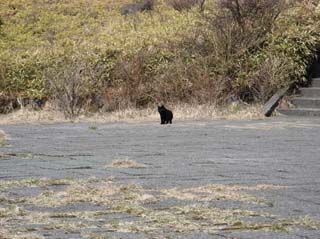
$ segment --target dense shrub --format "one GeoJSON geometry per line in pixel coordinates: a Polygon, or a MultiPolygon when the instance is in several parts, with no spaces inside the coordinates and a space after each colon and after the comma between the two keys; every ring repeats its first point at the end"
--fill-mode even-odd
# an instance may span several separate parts
{"type": "MultiPolygon", "coordinates": [[[[207,15],[202,34],[204,44],[199,48],[202,55],[211,58],[210,62],[214,65],[212,70],[215,74],[215,78],[224,78],[223,82],[230,82],[231,87],[229,90],[230,93],[245,101],[265,101],[278,89],[284,86],[302,80],[307,66],[312,60],[318,47],[317,38],[318,32],[318,15],[315,11],[315,8],[310,7],[305,3],[296,2],[289,4],[285,1],[279,0],[266,1],[260,0],[221,0],[217,2],[215,14],[207,15]]],[[[228,99],[227,95],[223,98],[228,99]]]]}
{"type": "Polygon", "coordinates": [[[3,94],[10,97],[23,98],[40,98],[46,95],[45,94],[43,76],[43,70],[46,66],[44,62],[37,62],[37,57],[31,58],[33,57],[25,55],[23,59],[19,59],[19,61],[15,61],[10,58],[5,61],[5,59],[1,59],[2,65],[0,68],[0,78],[2,78],[0,85],[2,93],[3,94]]]}
{"type": "MultiPolygon", "coordinates": [[[[55,101],[68,118],[89,110],[112,110],[129,107],[145,107],[160,101],[223,104],[231,100],[256,101],[264,102],[278,89],[289,84],[300,84],[306,74],[306,70],[313,60],[319,47],[320,39],[320,11],[310,1],[282,0],[221,0],[211,1],[189,0],[171,0],[169,6],[166,0],[158,0],[152,15],[142,12],[129,17],[121,16],[121,6],[132,2],[128,0],[114,1],[87,0],[53,1],[27,0],[2,0],[0,4],[0,16],[4,23],[1,28],[3,33],[0,37],[0,97],[9,98],[48,98],[55,101]],[[196,6],[203,7],[204,1],[206,6],[200,14],[196,6]]],[[[147,4],[148,0],[136,2],[147,4]]]]}
{"type": "Polygon", "coordinates": [[[281,14],[278,18],[273,27],[272,32],[268,37],[264,44],[263,48],[247,57],[248,64],[253,66],[253,70],[248,71],[248,78],[253,80],[246,85],[247,89],[251,90],[253,95],[257,98],[264,101],[268,99],[277,89],[292,84],[303,84],[306,80],[307,71],[308,65],[311,65],[316,56],[318,50],[320,46],[319,30],[320,30],[319,14],[315,13],[315,8],[302,3],[296,3],[281,14]],[[259,82],[259,79],[266,78],[263,82],[259,82]]]}

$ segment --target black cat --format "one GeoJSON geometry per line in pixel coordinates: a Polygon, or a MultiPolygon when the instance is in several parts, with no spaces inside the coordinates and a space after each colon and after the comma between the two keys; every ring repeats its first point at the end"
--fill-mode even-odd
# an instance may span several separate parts
{"type": "Polygon", "coordinates": [[[167,109],[162,105],[160,106],[158,106],[158,111],[160,115],[161,123],[162,124],[168,124],[168,123],[172,124],[173,115],[172,111],[171,111],[167,109]]]}

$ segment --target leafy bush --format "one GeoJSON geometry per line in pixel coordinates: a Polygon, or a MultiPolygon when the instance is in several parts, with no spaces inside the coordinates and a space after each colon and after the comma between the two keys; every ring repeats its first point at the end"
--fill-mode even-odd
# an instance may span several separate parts
{"type": "Polygon", "coordinates": [[[40,98],[44,96],[45,92],[43,78],[43,70],[45,67],[44,62],[39,62],[35,59],[30,56],[26,55],[18,61],[14,61],[10,58],[5,61],[5,59],[1,59],[0,62],[3,62],[0,68],[0,72],[2,80],[0,85],[2,93],[3,94],[10,97],[17,97],[23,98],[27,97],[34,98],[40,98]]]}
{"type": "MultiPolygon", "coordinates": [[[[207,14],[205,24],[201,25],[203,30],[201,35],[204,39],[199,52],[206,57],[211,58],[210,62],[213,66],[212,72],[215,78],[223,78],[225,82],[230,82],[229,93],[245,101],[265,101],[278,89],[284,86],[301,80],[306,72],[307,66],[315,55],[315,51],[319,49],[318,40],[318,15],[315,11],[315,7],[311,8],[305,3],[294,2],[289,4],[281,0],[264,1],[260,0],[232,0],[228,1],[219,0],[212,14],[207,14]]],[[[223,98],[228,100],[228,94],[223,98]]]]}
{"type": "Polygon", "coordinates": [[[289,84],[300,84],[303,80],[308,67],[312,62],[320,45],[320,12],[310,1],[282,0],[218,0],[214,1],[192,0],[169,0],[158,0],[151,15],[143,12],[127,17],[121,15],[120,7],[132,1],[127,0],[115,1],[86,0],[54,1],[28,0],[2,0],[0,4],[0,16],[4,23],[1,27],[3,33],[0,37],[0,97],[9,98],[47,98],[55,100],[66,116],[71,117],[89,110],[112,110],[131,106],[144,107],[160,101],[223,104],[235,99],[246,101],[265,101],[278,89],[289,84]],[[199,5],[203,7],[205,2],[206,7],[201,14],[195,6],[199,5]]]}
{"type": "Polygon", "coordinates": [[[308,66],[311,65],[317,55],[317,52],[320,46],[319,29],[320,31],[319,14],[315,13],[315,8],[301,3],[296,3],[281,14],[278,18],[273,27],[272,32],[268,37],[263,48],[254,54],[251,54],[248,61],[252,63],[255,68],[248,74],[249,78],[253,79],[251,85],[246,86],[254,92],[255,97],[264,101],[266,100],[278,89],[291,84],[303,84],[306,80],[308,66]],[[268,80],[263,84],[257,79],[268,76],[268,80]],[[267,67],[271,69],[262,70],[267,67]]]}

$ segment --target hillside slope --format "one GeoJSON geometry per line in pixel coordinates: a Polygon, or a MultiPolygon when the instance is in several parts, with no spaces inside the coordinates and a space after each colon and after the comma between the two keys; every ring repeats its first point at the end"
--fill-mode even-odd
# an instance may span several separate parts
{"type": "Polygon", "coordinates": [[[271,5],[265,4],[270,1],[231,0],[227,2],[221,0],[213,1],[206,1],[204,12],[200,12],[198,6],[188,10],[176,11],[165,0],[158,0],[154,10],[127,16],[121,15],[120,8],[131,1],[97,0],[1,0],[0,5],[0,93],[2,98],[39,98],[54,100],[66,115],[72,115],[89,110],[110,110],[133,106],[138,107],[147,105],[155,101],[206,103],[222,104],[231,100],[264,101],[277,89],[293,82],[300,82],[306,74],[307,67],[313,60],[319,47],[320,17],[318,1],[289,1],[273,0],[271,5]],[[240,3],[239,17],[235,17],[234,5],[240,3]]]}

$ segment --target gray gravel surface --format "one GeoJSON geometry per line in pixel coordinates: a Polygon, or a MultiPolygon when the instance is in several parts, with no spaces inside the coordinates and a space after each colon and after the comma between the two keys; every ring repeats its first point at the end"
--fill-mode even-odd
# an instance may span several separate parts
{"type": "MultiPolygon", "coordinates": [[[[0,148],[0,152],[11,155],[8,160],[0,160],[0,180],[17,180],[29,178],[87,178],[95,176],[99,178],[112,177],[123,184],[134,183],[148,189],[159,189],[178,187],[193,187],[213,184],[253,186],[259,184],[267,184],[289,186],[282,190],[254,191],[250,193],[272,202],[272,207],[265,208],[268,212],[286,218],[308,216],[320,221],[320,118],[295,118],[277,117],[263,120],[176,121],[171,125],[161,125],[157,122],[137,123],[77,123],[4,125],[0,126],[9,136],[8,145],[0,148]],[[125,160],[126,158],[146,166],[142,168],[119,168],[105,167],[115,160],[125,160]]],[[[162,238],[251,238],[294,239],[307,238],[320,239],[320,230],[314,229],[295,228],[286,232],[258,230],[221,231],[214,235],[198,232],[183,234],[170,232],[162,238]]],[[[144,234],[105,232],[106,238],[151,238],[144,234]]],[[[216,206],[237,208],[237,202],[217,202],[216,206]]],[[[61,232],[60,238],[81,238],[78,234],[66,236],[61,232]]],[[[31,190],[23,194],[38,193],[31,190]]],[[[57,235],[50,237],[49,235],[44,238],[58,238],[57,235]]],[[[175,203],[169,200],[165,204],[175,203]]],[[[248,208],[255,208],[253,204],[248,208]]]]}

